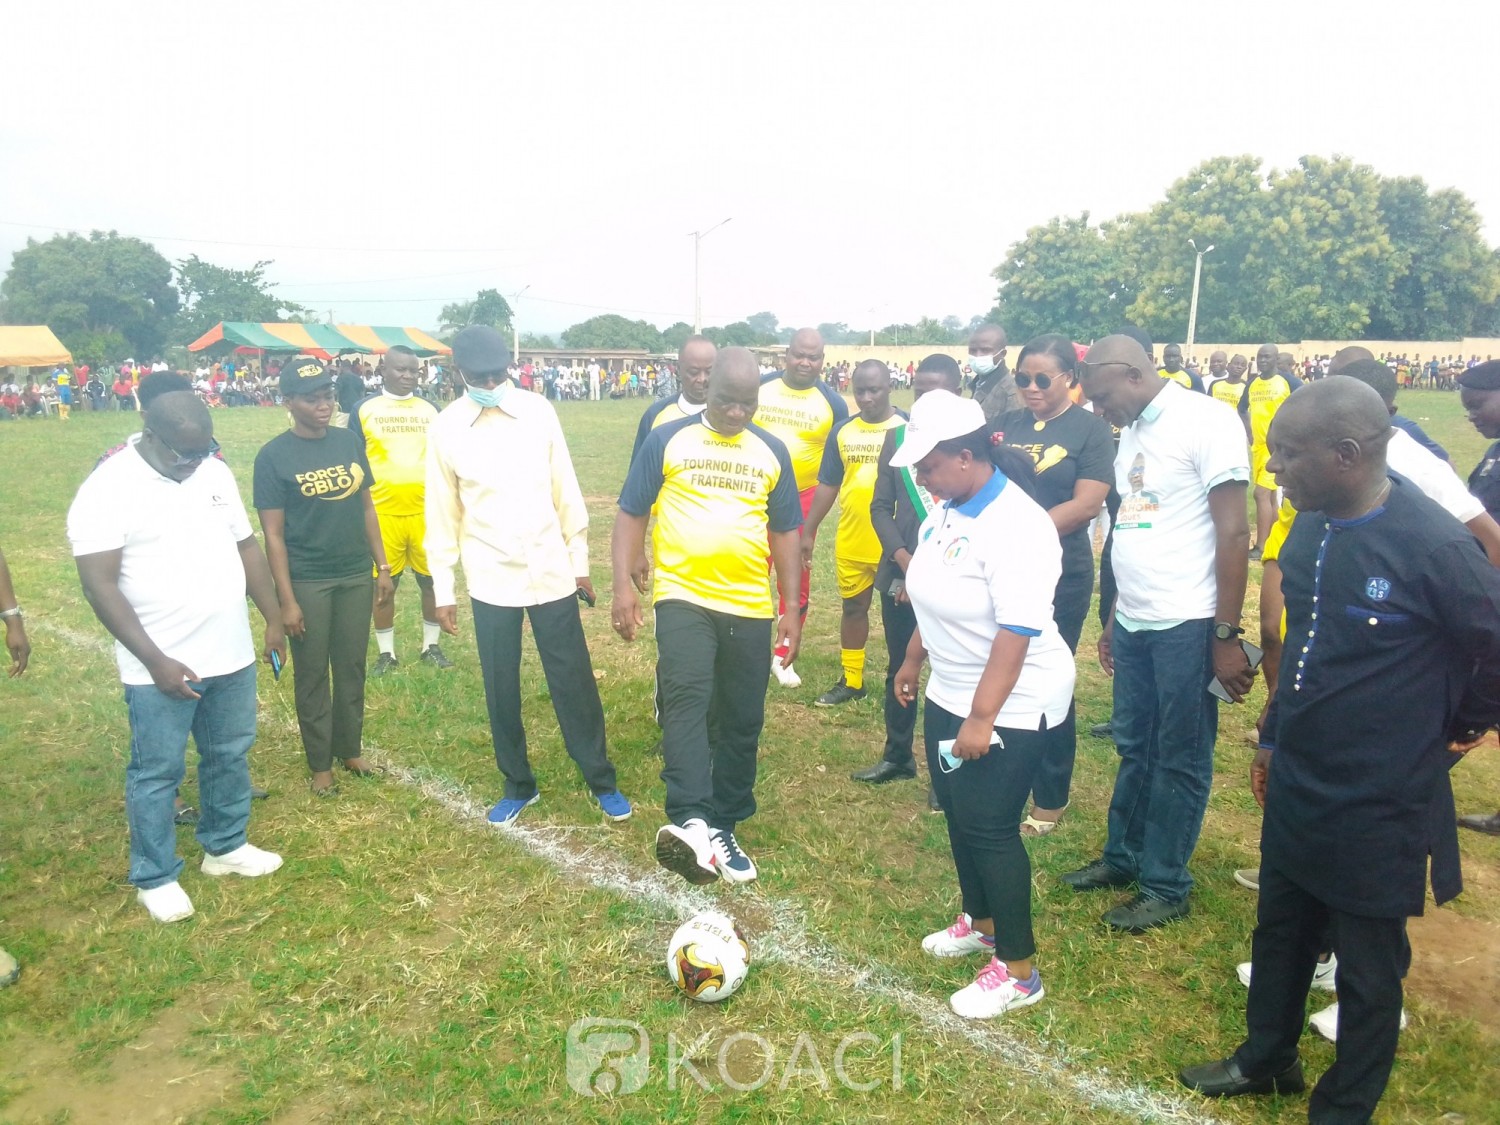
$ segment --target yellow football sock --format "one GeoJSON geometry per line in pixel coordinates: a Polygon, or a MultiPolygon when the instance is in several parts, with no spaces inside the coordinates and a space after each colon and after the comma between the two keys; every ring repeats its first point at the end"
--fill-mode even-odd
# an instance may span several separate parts
{"type": "Polygon", "coordinates": [[[843,670],[844,682],[849,688],[857,690],[863,688],[863,676],[865,661],[865,653],[863,649],[852,650],[848,649],[841,649],[841,661],[843,670]]]}

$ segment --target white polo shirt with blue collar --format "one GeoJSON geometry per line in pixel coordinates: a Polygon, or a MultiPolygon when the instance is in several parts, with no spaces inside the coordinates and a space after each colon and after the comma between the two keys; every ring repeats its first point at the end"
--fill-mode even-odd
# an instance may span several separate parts
{"type": "Polygon", "coordinates": [[[997,469],[976,495],[959,504],[948,502],[936,507],[923,523],[905,581],[932,667],[925,698],[952,714],[967,717],[997,633],[1004,629],[1030,638],[1023,668],[996,721],[996,726],[1038,731],[1044,718],[1049,729],[1063,723],[1072,699],[1075,676],[1074,657],[1056,629],[1052,598],[1061,573],[1062,551],[1055,525],[1044,509],[997,469]]]}

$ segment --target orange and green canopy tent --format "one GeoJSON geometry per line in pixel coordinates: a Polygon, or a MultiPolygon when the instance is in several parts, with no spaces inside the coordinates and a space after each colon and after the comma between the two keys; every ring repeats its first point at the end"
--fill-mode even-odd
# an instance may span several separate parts
{"type": "Polygon", "coordinates": [[[369,326],[340,324],[335,326],[340,333],[356,343],[358,350],[372,354],[384,354],[391,346],[402,345],[410,348],[420,357],[451,354],[451,348],[435,338],[415,328],[407,327],[369,326]]]}
{"type": "Polygon", "coordinates": [[[331,326],[325,324],[233,322],[220,322],[187,347],[190,352],[202,351],[217,345],[226,344],[232,347],[246,347],[272,352],[286,352],[312,354],[325,358],[346,351],[359,351],[364,349],[331,326]]]}

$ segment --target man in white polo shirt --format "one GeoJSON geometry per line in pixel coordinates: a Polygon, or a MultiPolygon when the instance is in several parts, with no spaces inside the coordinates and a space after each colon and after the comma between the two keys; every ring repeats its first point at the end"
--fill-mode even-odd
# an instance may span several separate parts
{"type": "Polygon", "coordinates": [[[1192,879],[1187,870],[1208,801],[1217,728],[1217,704],[1208,687],[1215,678],[1232,701],[1242,700],[1255,676],[1240,642],[1249,537],[1246,500],[1250,468],[1242,426],[1234,411],[1212,397],[1194,393],[1160,375],[1137,340],[1116,334],[1092,346],[1081,371],[1083,392],[1121,433],[1114,471],[1122,502],[1114,527],[1113,563],[1119,592],[1100,641],[1100,665],[1114,678],[1112,731],[1121,760],[1108,817],[1108,838],[1100,859],[1062,878],[1079,891],[1137,884],[1137,896],[1103,915],[1112,929],[1138,933],[1187,914],[1192,879]]]}
{"type": "Polygon", "coordinates": [[[130,880],[138,889],[137,897],[156,921],[173,922],[192,915],[193,905],[177,881],[184,862],[177,856],[172,803],[184,774],[186,741],[191,731],[200,756],[198,772],[201,811],[195,836],[204,849],[203,874],[261,876],[278,869],[282,859],[245,841],[252,794],[246,756],[256,734],[256,657],[244,601],[247,590],[266,621],[263,653],[283,661],[286,647],[280,608],[268,564],[250,525],[233,475],[216,454],[209,411],[193,391],[177,391],[160,396],[149,406],[138,444],[100,464],[81,486],[67,517],[68,532],[86,599],[116,641],[116,657],[125,692],[132,738],[124,793],[130,832],[130,880]]]}

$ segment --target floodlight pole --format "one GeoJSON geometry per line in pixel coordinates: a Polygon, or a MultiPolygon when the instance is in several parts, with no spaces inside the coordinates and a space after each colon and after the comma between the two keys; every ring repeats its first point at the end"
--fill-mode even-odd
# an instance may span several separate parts
{"type": "Polygon", "coordinates": [[[732,216],[705,230],[690,232],[690,236],[694,238],[694,314],[693,331],[695,335],[700,334],[702,330],[701,319],[701,287],[700,248],[702,239],[731,220],[732,216]]]}
{"type": "Polygon", "coordinates": [[[1202,265],[1204,257],[1216,248],[1212,244],[1202,251],[1198,251],[1194,240],[1190,238],[1188,242],[1196,254],[1194,275],[1190,307],[1190,314],[1184,350],[1190,353],[1195,341],[1196,321],[1199,298],[1202,265]]]}

